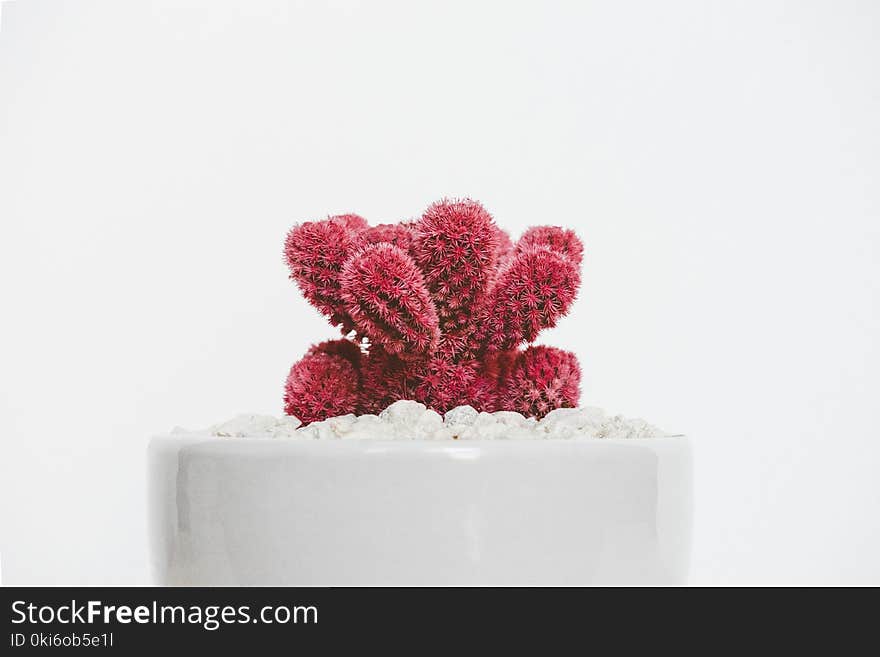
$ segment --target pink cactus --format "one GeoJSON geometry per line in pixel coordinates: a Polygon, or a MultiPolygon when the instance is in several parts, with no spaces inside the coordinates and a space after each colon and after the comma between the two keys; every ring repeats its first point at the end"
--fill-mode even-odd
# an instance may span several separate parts
{"type": "Polygon", "coordinates": [[[358,232],[366,230],[370,227],[368,223],[362,216],[350,213],[348,214],[336,215],[330,218],[343,225],[347,228],[353,231],[358,232]]]}
{"type": "Polygon", "coordinates": [[[344,339],[338,339],[336,340],[328,340],[312,346],[307,353],[312,354],[325,354],[340,357],[347,360],[357,371],[360,367],[363,354],[358,344],[350,340],[344,339]]]}
{"type": "Polygon", "coordinates": [[[379,345],[370,346],[369,354],[363,359],[360,373],[362,385],[359,409],[361,413],[370,413],[377,414],[394,402],[401,399],[414,399],[414,389],[418,382],[415,373],[409,364],[397,357],[388,353],[379,345]]]}
{"type": "Polygon", "coordinates": [[[478,202],[465,200],[443,200],[430,206],[418,221],[370,226],[357,215],[342,215],[297,226],[288,235],[284,252],[291,274],[309,301],[345,332],[355,330],[354,339],[320,343],[292,368],[285,388],[285,411],[307,422],[347,412],[377,412],[399,399],[415,399],[441,412],[467,403],[482,411],[511,410],[540,417],[554,408],[576,405],[580,372],[575,355],[548,347],[531,347],[519,353],[520,345],[534,341],[540,330],[554,326],[570,307],[580,284],[579,266],[584,249],[573,231],[551,226],[530,228],[515,245],[478,202]]]}
{"type": "Polygon", "coordinates": [[[505,383],[517,356],[517,351],[487,353],[482,359],[471,361],[476,363],[476,376],[466,391],[465,397],[468,401],[459,400],[453,406],[465,403],[480,411],[492,412],[499,410],[511,410],[502,402],[501,395],[505,383]]]}
{"type": "Polygon", "coordinates": [[[501,268],[506,262],[510,254],[512,254],[514,250],[514,245],[508,233],[496,226],[495,228],[496,252],[496,261],[498,264],[494,273],[496,275],[501,268]]]}
{"type": "Polygon", "coordinates": [[[378,243],[364,247],[347,260],[340,277],[341,295],[345,308],[360,332],[374,343],[382,345],[386,351],[402,358],[426,355],[436,347],[439,339],[438,317],[426,288],[422,274],[408,255],[400,248],[388,243],[378,243]]]}
{"type": "Polygon", "coordinates": [[[576,407],[579,398],[580,368],[576,357],[573,353],[546,346],[533,346],[519,353],[508,376],[504,382],[500,397],[500,405],[508,410],[513,410],[527,416],[542,417],[552,410],[565,407],[576,407]]]}
{"type": "Polygon", "coordinates": [[[566,256],[575,263],[579,265],[583,257],[583,245],[573,230],[554,226],[536,226],[528,229],[520,238],[516,246],[517,251],[522,251],[531,246],[545,246],[566,256]]]}
{"type": "Polygon", "coordinates": [[[294,227],[288,234],[285,242],[284,255],[291,272],[290,276],[298,285],[307,301],[328,317],[332,325],[341,324],[345,332],[355,327],[344,307],[340,294],[340,276],[343,265],[359,245],[358,235],[366,226],[366,221],[356,215],[341,215],[316,222],[308,222],[294,227]]]}
{"type": "Polygon", "coordinates": [[[416,225],[413,249],[416,263],[424,274],[426,284],[436,307],[444,342],[444,353],[454,357],[466,344],[467,336],[474,332],[475,325],[472,310],[480,305],[495,268],[498,237],[492,218],[480,204],[470,200],[454,201],[444,200],[430,206],[416,225]]]}
{"type": "Polygon", "coordinates": [[[339,340],[313,346],[306,355],[291,368],[286,381],[284,399],[284,410],[286,414],[295,416],[306,423],[334,416],[357,412],[360,396],[359,367],[360,355],[357,345],[349,341],[339,340]]]}
{"type": "Polygon", "coordinates": [[[386,242],[399,247],[409,253],[413,238],[413,227],[412,223],[399,223],[397,224],[381,224],[368,228],[364,233],[365,240],[369,243],[377,243],[386,242]]]}
{"type": "Polygon", "coordinates": [[[559,319],[566,314],[577,293],[580,283],[578,265],[566,256],[545,246],[518,246],[517,251],[500,276],[493,290],[492,297],[479,317],[479,322],[472,345],[478,355],[488,351],[512,349],[525,342],[532,342],[541,330],[554,327],[559,319]]]}
{"type": "Polygon", "coordinates": [[[418,384],[413,391],[413,399],[429,406],[442,413],[464,403],[470,403],[476,407],[471,400],[464,402],[464,397],[471,398],[467,391],[471,390],[476,381],[478,362],[474,361],[455,362],[450,359],[438,355],[428,359],[418,370],[418,384]]]}

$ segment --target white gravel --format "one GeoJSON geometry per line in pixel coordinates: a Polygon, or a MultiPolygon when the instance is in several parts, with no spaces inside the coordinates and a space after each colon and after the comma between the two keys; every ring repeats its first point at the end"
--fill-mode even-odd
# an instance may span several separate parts
{"type": "MultiPolygon", "coordinates": [[[[611,438],[617,439],[662,437],[668,434],[641,419],[629,419],[619,415],[608,416],[602,409],[590,407],[555,410],[539,421],[508,410],[491,413],[479,412],[469,406],[460,406],[449,411],[443,416],[415,401],[401,400],[392,404],[378,415],[344,415],[303,426],[297,418],[289,416],[241,415],[209,429],[211,435],[225,437],[263,437],[332,440],[338,439],[357,440],[517,440],[611,438]]],[[[176,428],[175,432],[190,433],[176,428]]]]}

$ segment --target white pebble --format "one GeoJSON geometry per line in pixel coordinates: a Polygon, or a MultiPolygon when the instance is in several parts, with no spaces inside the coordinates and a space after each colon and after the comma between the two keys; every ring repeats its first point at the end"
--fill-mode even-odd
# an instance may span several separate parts
{"type": "Polygon", "coordinates": [[[379,417],[388,422],[405,424],[415,422],[427,410],[425,405],[412,400],[400,400],[393,403],[380,413],[379,417]]]}
{"type": "Polygon", "coordinates": [[[241,414],[226,422],[214,426],[208,431],[212,435],[222,437],[245,437],[249,436],[264,437],[275,437],[292,436],[301,423],[298,418],[291,416],[283,416],[279,418],[267,415],[247,414],[241,414]]]}
{"type": "Polygon", "coordinates": [[[471,424],[471,426],[480,428],[485,427],[492,427],[501,424],[497,418],[495,418],[493,414],[485,412],[480,412],[476,418],[471,424]]]}
{"type": "Polygon", "coordinates": [[[510,411],[497,411],[491,414],[496,421],[507,426],[524,428],[536,423],[535,418],[527,418],[518,412],[510,411]]]}
{"type": "Polygon", "coordinates": [[[475,421],[479,414],[472,406],[465,405],[456,407],[448,411],[444,415],[444,422],[448,425],[471,425],[475,421]]]}
{"type": "Polygon", "coordinates": [[[416,421],[412,429],[415,437],[418,438],[426,437],[443,428],[444,424],[443,418],[435,410],[426,410],[416,421]]]}
{"type": "Polygon", "coordinates": [[[356,417],[355,428],[360,430],[367,429],[375,429],[381,426],[384,426],[384,422],[379,416],[372,414],[365,414],[356,417]]]}
{"type": "Polygon", "coordinates": [[[476,424],[468,427],[459,435],[459,439],[464,440],[493,440],[502,439],[510,428],[502,424],[496,422],[492,423],[485,422],[481,424],[479,418],[476,424]]]}
{"type": "MultiPolygon", "coordinates": [[[[359,416],[350,414],[330,418],[301,427],[301,421],[292,416],[277,417],[252,414],[241,415],[209,429],[211,435],[226,437],[293,437],[309,440],[424,440],[441,441],[506,440],[632,439],[664,436],[663,432],[641,419],[628,419],[621,415],[607,416],[602,409],[588,407],[555,409],[540,421],[511,411],[479,412],[470,406],[460,406],[447,411],[444,416],[414,400],[401,400],[392,404],[378,415],[368,414],[359,416]]],[[[176,428],[174,433],[198,433],[176,428]]]]}
{"type": "Polygon", "coordinates": [[[589,408],[562,408],[551,411],[538,424],[540,429],[550,434],[559,433],[565,433],[569,430],[580,430],[601,425],[605,418],[604,412],[599,409],[589,408]]]}
{"type": "Polygon", "coordinates": [[[343,437],[350,432],[356,423],[356,416],[353,414],[345,414],[347,415],[333,417],[326,420],[328,427],[336,437],[343,437]]]}
{"type": "Polygon", "coordinates": [[[508,440],[533,440],[537,438],[545,438],[544,434],[539,433],[531,429],[523,427],[505,427],[505,430],[501,438],[508,440]]]}

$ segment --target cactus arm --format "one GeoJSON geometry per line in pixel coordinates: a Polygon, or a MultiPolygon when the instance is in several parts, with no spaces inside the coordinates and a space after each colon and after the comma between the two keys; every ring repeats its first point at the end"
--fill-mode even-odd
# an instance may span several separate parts
{"type": "Polygon", "coordinates": [[[580,381],[581,371],[576,357],[573,353],[546,346],[534,346],[526,349],[518,355],[504,383],[500,398],[500,404],[507,410],[515,411],[527,416],[542,417],[554,409],[576,407],[580,396],[580,381]]]}
{"type": "Polygon", "coordinates": [[[536,226],[528,229],[519,239],[515,249],[517,253],[527,250],[529,247],[544,246],[564,255],[578,265],[582,262],[584,249],[582,241],[573,230],[554,226],[536,226]]]}
{"type": "Polygon", "coordinates": [[[481,304],[486,291],[492,281],[497,259],[499,232],[491,216],[480,204],[469,199],[457,200],[442,200],[430,206],[414,227],[413,253],[415,262],[423,273],[426,285],[436,308],[442,336],[441,351],[453,359],[467,344],[466,338],[474,331],[473,310],[481,304]]]}
{"type": "Polygon", "coordinates": [[[340,275],[344,263],[357,248],[360,242],[359,234],[366,228],[366,220],[356,215],[339,215],[322,221],[302,223],[291,229],[285,238],[284,257],[290,271],[290,278],[296,282],[307,301],[325,315],[333,325],[341,325],[346,333],[353,325],[340,295],[340,275]]]}
{"type": "Polygon", "coordinates": [[[284,413],[298,417],[305,424],[335,416],[357,412],[359,405],[359,374],[360,352],[357,345],[347,340],[336,340],[313,346],[305,356],[292,366],[286,379],[284,395],[284,413]]]}
{"type": "Polygon", "coordinates": [[[411,246],[414,235],[413,226],[412,222],[402,222],[395,224],[379,224],[366,230],[363,235],[365,242],[371,244],[385,242],[392,244],[399,247],[406,252],[410,251],[411,246]]]}
{"type": "Polygon", "coordinates": [[[512,349],[525,342],[532,342],[541,330],[555,326],[559,319],[566,314],[576,296],[580,283],[579,267],[566,256],[545,246],[528,246],[517,252],[501,273],[493,291],[492,297],[482,314],[473,344],[477,356],[492,351],[512,349]]]}
{"type": "Polygon", "coordinates": [[[345,263],[340,280],[342,297],[347,311],[359,332],[367,336],[372,343],[379,344],[389,353],[404,359],[421,357],[435,349],[439,339],[438,318],[421,274],[412,259],[400,248],[388,243],[383,242],[364,247],[345,263]]]}

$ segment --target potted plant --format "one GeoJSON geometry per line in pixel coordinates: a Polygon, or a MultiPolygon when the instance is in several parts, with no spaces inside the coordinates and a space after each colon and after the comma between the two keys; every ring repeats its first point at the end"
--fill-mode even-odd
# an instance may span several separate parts
{"type": "Polygon", "coordinates": [[[567,313],[578,292],[583,247],[575,232],[555,226],[532,227],[514,243],[479,203],[467,199],[436,202],[416,221],[370,226],[359,215],[347,214],[295,226],[286,237],[284,255],[292,277],[307,298],[344,336],[315,345],[290,369],[284,392],[284,412],[306,424],[292,439],[226,438],[195,434],[153,439],[150,450],[151,515],[154,563],[159,582],[174,584],[325,585],[683,583],[688,569],[691,504],[690,451],[683,436],[582,438],[591,413],[577,410],[581,371],[574,353],[530,343],[567,313]],[[350,434],[366,440],[303,440],[323,436],[319,428],[341,416],[347,425],[371,428],[350,434]],[[479,420],[501,415],[491,435],[480,436],[479,420]],[[410,416],[385,410],[410,408],[410,416]]]}

